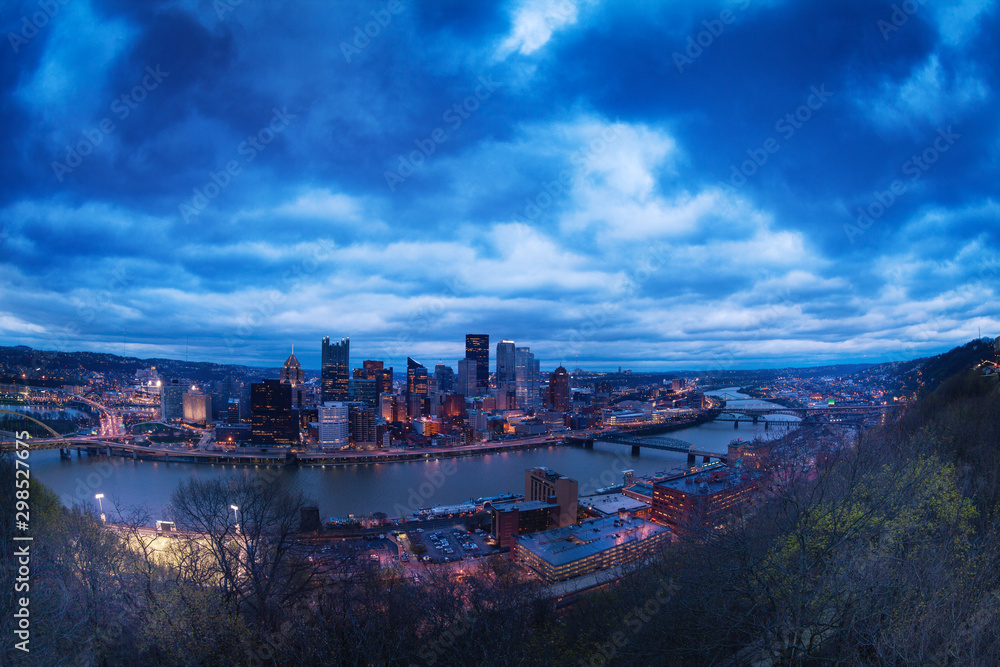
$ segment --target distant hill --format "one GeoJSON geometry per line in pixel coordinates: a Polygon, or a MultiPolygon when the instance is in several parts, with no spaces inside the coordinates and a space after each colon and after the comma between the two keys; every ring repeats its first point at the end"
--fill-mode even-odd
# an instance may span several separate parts
{"type": "Polygon", "coordinates": [[[105,353],[43,351],[21,345],[10,347],[0,347],[0,382],[22,381],[29,378],[37,385],[82,384],[92,372],[119,377],[132,376],[138,370],[156,367],[161,376],[169,378],[181,378],[199,381],[219,380],[229,375],[244,377],[277,377],[279,368],[264,368],[205,362],[189,362],[160,358],[141,359],[105,353]]]}
{"type": "Polygon", "coordinates": [[[870,382],[879,382],[894,393],[901,396],[917,397],[931,393],[946,380],[986,360],[995,360],[994,340],[987,338],[973,340],[966,344],[939,355],[901,362],[892,362],[879,364],[853,374],[851,378],[859,381],[870,382]]]}

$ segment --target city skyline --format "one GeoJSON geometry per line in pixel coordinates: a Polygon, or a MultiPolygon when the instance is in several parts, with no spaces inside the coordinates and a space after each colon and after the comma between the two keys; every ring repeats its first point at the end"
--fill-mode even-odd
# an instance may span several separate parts
{"type": "Polygon", "coordinates": [[[79,0],[35,26],[36,3],[13,3],[3,15],[10,57],[4,59],[4,186],[0,193],[0,241],[7,284],[0,315],[0,343],[66,351],[83,350],[264,365],[331,331],[350,331],[369,358],[456,362],[464,334],[479,330],[526,342],[546,364],[596,369],[747,368],[891,360],[936,354],[974,336],[1000,333],[997,178],[1000,174],[995,32],[1000,25],[996,2],[969,0],[946,6],[851,0],[838,3],[608,3],[540,0],[423,7],[376,3],[337,8],[189,3],[135,7],[99,0],[79,0]]]}
{"type": "MultiPolygon", "coordinates": [[[[877,365],[882,362],[866,360],[856,361],[852,360],[793,364],[778,362],[758,365],[747,364],[735,365],[706,364],[701,366],[674,364],[660,366],[648,364],[629,365],[609,359],[605,365],[569,365],[539,358],[540,372],[547,375],[562,366],[568,371],[579,370],[598,373],[609,373],[626,370],[647,373],[686,371],[698,371],[713,372],[730,370],[741,371],[823,367],[833,365],[877,365]]],[[[370,358],[374,355],[363,353],[364,348],[356,348],[363,351],[355,353],[358,360],[383,362],[387,372],[397,365],[405,369],[409,358],[432,371],[434,366],[442,365],[456,374],[458,363],[467,360],[461,356],[455,359],[443,358],[437,361],[424,363],[404,355],[400,361],[387,358],[375,360],[370,358]]],[[[131,354],[122,355],[120,350],[60,350],[33,348],[40,352],[91,353],[104,353],[125,358],[132,358],[144,361],[166,360],[189,363],[230,363],[200,357],[187,359],[169,356],[142,356],[131,354]]],[[[275,358],[266,357],[259,363],[234,363],[230,365],[277,370],[281,376],[284,364],[290,355],[290,347],[283,349],[278,347],[275,358]]],[[[321,351],[314,354],[300,352],[291,354],[297,358],[315,359],[311,362],[302,362],[300,371],[315,375],[320,382],[322,378],[321,351]]],[[[887,361],[909,361],[942,353],[937,350],[917,353],[912,345],[909,349],[912,353],[891,355],[887,361]]],[[[491,376],[495,375],[497,358],[494,350],[489,359],[491,376]]],[[[945,352],[970,341],[960,340],[955,345],[943,347],[945,352]]],[[[350,362],[348,373],[363,366],[350,362]]],[[[993,340],[995,336],[984,334],[981,338],[993,340]]],[[[405,370],[401,370],[399,377],[405,377],[405,370]]],[[[464,352],[464,343],[458,345],[464,352]]],[[[306,344],[302,348],[311,349],[306,344]]]]}

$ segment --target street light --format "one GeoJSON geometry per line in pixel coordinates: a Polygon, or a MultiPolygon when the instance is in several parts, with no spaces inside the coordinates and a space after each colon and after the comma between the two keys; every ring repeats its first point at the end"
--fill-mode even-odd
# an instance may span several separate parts
{"type": "Polygon", "coordinates": [[[106,521],[105,513],[104,515],[103,510],[102,500],[105,494],[99,493],[94,496],[99,501],[100,517],[102,521],[106,521]]]}
{"type": "Polygon", "coordinates": [[[236,520],[236,531],[239,532],[239,528],[238,513],[239,507],[232,503],[231,508],[234,512],[236,520]]]}

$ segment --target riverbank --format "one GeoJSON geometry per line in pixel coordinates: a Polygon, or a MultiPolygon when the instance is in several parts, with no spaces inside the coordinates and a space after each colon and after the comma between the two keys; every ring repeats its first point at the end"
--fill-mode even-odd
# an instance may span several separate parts
{"type": "Polygon", "coordinates": [[[555,438],[549,437],[476,445],[469,445],[453,448],[428,448],[417,450],[407,450],[375,452],[296,452],[284,451],[273,453],[259,451],[255,452],[194,450],[178,451],[117,444],[84,445],[72,447],[90,456],[114,456],[145,462],[187,463],[257,467],[263,466],[286,467],[313,467],[369,465],[383,463],[423,461],[484,455],[562,445],[561,441],[555,438]]]}
{"type": "MultiPolygon", "coordinates": [[[[690,428],[711,422],[721,413],[721,408],[712,408],[694,417],[688,419],[674,420],[648,426],[643,426],[636,429],[620,429],[624,433],[637,436],[662,434],[690,428]]],[[[725,401],[720,401],[721,405],[725,405],[725,401]]]]}
{"type": "Polygon", "coordinates": [[[798,409],[806,407],[797,400],[785,397],[773,397],[768,395],[756,387],[740,387],[737,391],[750,397],[756,399],[771,402],[789,408],[798,409]]]}
{"type": "MultiPolygon", "coordinates": [[[[577,432],[568,431],[557,435],[538,436],[521,440],[511,440],[453,447],[424,448],[415,450],[330,452],[295,452],[285,449],[272,453],[261,447],[244,447],[229,451],[199,450],[175,450],[110,443],[90,444],[74,447],[87,452],[89,456],[117,456],[145,462],[161,462],[258,467],[262,466],[283,467],[336,467],[458,458],[565,445],[567,438],[600,438],[600,432],[583,431],[577,432]]],[[[686,429],[709,423],[720,413],[717,408],[692,417],[631,429],[619,429],[625,434],[641,436],[662,434],[686,429]]]]}

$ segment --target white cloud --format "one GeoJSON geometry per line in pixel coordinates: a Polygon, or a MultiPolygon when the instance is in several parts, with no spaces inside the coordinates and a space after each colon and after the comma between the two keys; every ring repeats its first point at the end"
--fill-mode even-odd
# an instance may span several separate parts
{"type": "Polygon", "coordinates": [[[338,219],[356,221],[359,217],[360,204],[354,199],[341,193],[333,193],[325,189],[313,189],[305,192],[293,201],[278,206],[273,209],[272,214],[287,216],[328,219],[338,219]]]}
{"type": "Polygon", "coordinates": [[[12,314],[0,312],[0,330],[6,335],[10,335],[14,336],[28,334],[41,334],[45,332],[45,328],[41,326],[28,322],[12,314]]]}
{"type": "Polygon", "coordinates": [[[950,46],[961,47],[978,29],[981,14],[996,9],[996,0],[953,0],[946,3],[930,3],[926,5],[936,18],[939,32],[943,41],[950,46]]]}
{"type": "MultiPolygon", "coordinates": [[[[79,132],[90,128],[80,124],[100,119],[104,114],[111,115],[110,105],[116,98],[100,99],[110,67],[132,43],[137,30],[124,21],[96,15],[88,0],[76,0],[68,3],[56,3],[58,11],[48,23],[39,29],[40,34],[21,49],[46,48],[37,68],[14,94],[34,114],[41,114],[42,120],[55,126],[55,143],[60,144],[71,136],[78,137],[79,132]],[[95,119],[88,116],[94,113],[98,114],[95,119]]],[[[135,71],[137,86],[144,74],[142,63],[135,71]]]]}
{"type": "Polygon", "coordinates": [[[933,53],[903,81],[884,81],[879,91],[871,95],[862,95],[857,102],[875,125],[886,131],[892,132],[924,125],[958,121],[965,112],[976,107],[990,96],[989,87],[969,66],[951,73],[947,70],[937,53],[933,53]]]}
{"type": "Polygon", "coordinates": [[[577,22],[580,9],[576,0],[522,0],[512,12],[512,27],[510,33],[497,50],[497,57],[502,59],[515,52],[525,55],[529,55],[545,46],[556,31],[577,22]]]}

